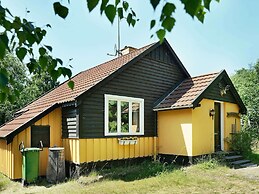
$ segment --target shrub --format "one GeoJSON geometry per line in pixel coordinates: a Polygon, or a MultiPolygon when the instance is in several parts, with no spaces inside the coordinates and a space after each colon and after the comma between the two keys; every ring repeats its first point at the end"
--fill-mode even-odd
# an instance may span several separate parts
{"type": "Polygon", "coordinates": [[[235,134],[232,134],[232,138],[229,139],[229,143],[230,147],[231,150],[241,154],[245,154],[253,152],[252,151],[252,149],[256,141],[258,141],[258,136],[255,135],[254,130],[252,130],[249,128],[243,128],[241,131],[235,134]]]}

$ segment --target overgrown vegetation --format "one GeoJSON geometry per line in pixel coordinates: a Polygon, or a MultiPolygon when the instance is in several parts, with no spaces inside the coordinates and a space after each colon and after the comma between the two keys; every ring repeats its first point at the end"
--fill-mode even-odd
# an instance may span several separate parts
{"type": "Polygon", "coordinates": [[[251,153],[252,151],[253,142],[253,138],[250,130],[245,128],[244,127],[241,131],[235,134],[232,134],[232,136],[229,140],[230,149],[240,154],[242,154],[251,153]]]}
{"type": "MultiPolygon", "coordinates": [[[[170,193],[252,193],[258,191],[259,187],[258,183],[259,177],[253,176],[246,177],[246,176],[236,174],[236,170],[230,169],[223,165],[215,159],[211,159],[208,157],[199,160],[197,164],[187,167],[180,167],[173,164],[162,163],[151,161],[144,161],[144,163],[127,165],[120,167],[113,167],[109,169],[104,169],[92,171],[88,176],[83,176],[76,180],[70,180],[65,183],[54,185],[47,184],[45,180],[41,180],[39,184],[23,188],[20,183],[9,181],[5,187],[3,187],[1,192],[8,193],[91,193],[170,193]]],[[[1,181],[6,181],[6,177],[1,177],[1,181]]]]}
{"type": "Polygon", "coordinates": [[[235,75],[231,77],[232,80],[240,96],[247,108],[247,114],[241,117],[243,126],[240,132],[236,134],[229,140],[231,149],[236,152],[240,153],[249,159],[258,164],[259,164],[259,154],[257,153],[259,141],[259,94],[258,96],[259,90],[259,61],[255,62],[257,63],[251,65],[248,69],[243,68],[237,71],[235,75]]]}
{"type": "Polygon", "coordinates": [[[11,183],[9,179],[3,175],[1,173],[0,175],[0,192],[6,189],[9,184],[11,183]]]}
{"type": "Polygon", "coordinates": [[[143,179],[157,176],[161,174],[169,172],[179,168],[179,166],[173,164],[161,163],[157,161],[145,161],[140,164],[134,164],[126,166],[117,167],[113,167],[109,169],[105,169],[101,171],[100,170],[100,174],[111,180],[117,180],[130,181],[139,180],[143,179]]]}

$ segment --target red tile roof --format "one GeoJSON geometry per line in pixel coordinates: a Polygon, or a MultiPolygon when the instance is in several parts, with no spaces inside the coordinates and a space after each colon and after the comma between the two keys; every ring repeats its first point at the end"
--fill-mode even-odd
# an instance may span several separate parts
{"type": "Polygon", "coordinates": [[[52,107],[57,104],[62,104],[62,103],[74,101],[76,97],[77,97],[91,88],[103,80],[123,66],[137,57],[155,44],[152,44],[136,50],[128,54],[119,57],[99,65],[82,72],[78,74],[72,78],[75,84],[73,91],[67,85],[68,81],[58,86],[58,87],[47,93],[24,108],[18,112],[22,113],[21,115],[6,123],[0,127],[0,137],[4,138],[24,125],[32,120],[36,117],[48,110],[52,107]]]}
{"type": "Polygon", "coordinates": [[[173,109],[185,108],[189,108],[193,106],[193,103],[198,96],[202,94],[202,93],[213,81],[220,73],[211,73],[213,74],[208,74],[195,77],[186,79],[177,87],[155,107],[154,106],[154,110],[173,109]]]}

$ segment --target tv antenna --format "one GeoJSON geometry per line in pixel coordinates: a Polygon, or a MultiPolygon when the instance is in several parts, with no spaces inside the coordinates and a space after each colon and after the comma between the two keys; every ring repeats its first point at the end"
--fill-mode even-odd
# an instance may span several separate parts
{"type": "Polygon", "coordinates": [[[120,18],[118,15],[118,21],[117,28],[118,26],[117,33],[117,46],[115,43],[114,49],[115,53],[113,54],[107,53],[108,56],[118,56],[118,57],[122,55],[120,47],[120,18]],[[117,47],[118,44],[118,49],[117,47]]]}

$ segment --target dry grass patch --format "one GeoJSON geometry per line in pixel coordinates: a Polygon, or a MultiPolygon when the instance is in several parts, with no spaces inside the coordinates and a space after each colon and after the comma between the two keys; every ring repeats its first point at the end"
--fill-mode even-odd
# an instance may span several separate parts
{"type": "Polygon", "coordinates": [[[210,160],[208,161],[204,161],[192,166],[183,168],[169,164],[163,164],[156,162],[145,162],[141,164],[114,168],[107,170],[97,171],[88,176],[83,176],[76,180],[71,180],[67,182],[56,185],[49,185],[46,183],[39,184],[34,186],[30,186],[26,188],[22,188],[21,184],[14,182],[9,182],[4,192],[9,193],[13,192],[20,193],[92,193],[101,193],[103,194],[108,193],[258,193],[259,187],[258,180],[253,180],[240,175],[234,170],[221,165],[214,161],[210,160]],[[100,179],[100,176],[105,177],[100,179]]]}

